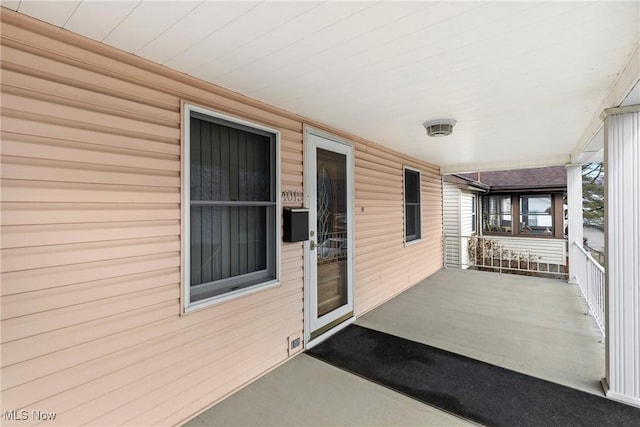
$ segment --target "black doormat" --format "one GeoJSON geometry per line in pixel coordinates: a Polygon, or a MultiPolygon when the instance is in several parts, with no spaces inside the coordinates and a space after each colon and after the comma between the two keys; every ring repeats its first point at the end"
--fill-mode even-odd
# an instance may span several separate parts
{"type": "Polygon", "coordinates": [[[631,426],[640,427],[640,409],[547,381],[519,373],[426,345],[358,326],[351,325],[307,351],[309,355],[369,380],[451,413],[487,426],[631,426]]]}

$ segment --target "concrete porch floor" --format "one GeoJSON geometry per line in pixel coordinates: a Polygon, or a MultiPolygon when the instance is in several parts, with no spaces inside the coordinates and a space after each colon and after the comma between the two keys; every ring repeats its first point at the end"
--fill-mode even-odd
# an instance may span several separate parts
{"type": "MultiPolygon", "coordinates": [[[[513,370],[602,396],[599,380],[605,375],[605,351],[596,324],[590,316],[585,316],[586,306],[580,296],[578,287],[559,280],[534,278],[514,275],[462,270],[442,270],[358,319],[356,324],[427,344],[513,370]]],[[[222,425],[226,426],[379,425],[406,425],[439,426],[470,425],[471,423],[328,365],[302,354],[231,396],[186,424],[189,427],[222,425]]]]}

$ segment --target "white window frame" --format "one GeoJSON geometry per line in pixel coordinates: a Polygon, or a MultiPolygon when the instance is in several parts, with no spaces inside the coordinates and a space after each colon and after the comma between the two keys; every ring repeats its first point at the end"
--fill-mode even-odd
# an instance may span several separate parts
{"type": "MultiPolygon", "coordinates": [[[[182,254],[181,258],[182,278],[182,313],[185,314],[260,291],[272,288],[280,285],[281,263],[281,197],[280,180],[281,136],[280,131],[272,128],[185,102],[182,102],[182,148],[181,153],[182,161],[181,168],[182,180],[181,185],[182,199],[182,254]],[[250,128],[275,134],[275,168],[273,179],[275,179],[275,195],[276,203],[274,223],[275,228],[274,233],[275,278],[240,289],[194,302],[191,301],[190,240],[191,197],[190,186],[190,121],[192,111],[250,128]]],[[[227,279],[231,282],[239,276],[227,279]]]]}
{"type": "Polygon", "coordinates": [[[422,221],[422,175],[421,170],[408,166],[403,166],[402,182],[403,188],[403,240],[405,246],[409,246],[421,242],[423,234],[422,221]],[[419,213],[418,218],[420,229],[420,237],[418,238],[407,241],[407,229],[406,206],[406,181],[405,183],[406,170],[418,173],[418,193],[419,213]]]}
{"type": "Polygon", "coordinates": [[[477,235],[478,229],[478,204],[477,195],[473,192],[472,197],[471,217],[472,219],[472,233],[476,233],[477,235]]]}

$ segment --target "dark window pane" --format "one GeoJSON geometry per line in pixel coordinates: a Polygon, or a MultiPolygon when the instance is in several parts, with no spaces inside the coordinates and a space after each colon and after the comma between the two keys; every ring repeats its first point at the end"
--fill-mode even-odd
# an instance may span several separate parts
{"type": "Polygon", "coordinates": [[[202,283],[202,274],[201,270],[202,258],[202,211],[201,207],[193,206],[191,208],[191,222],[190,229],[191,233],[190,238],[191,276],[191,284],[195,284],[202,283]]]}
{"type": "Polygon", "coordinates": [[[202,160],[201,156],[200,131],[200,121],[192,118],[190,125],[190,157],[191,161],[190,174],[190,192],[192,200],[202,200],[201,190],[202,160]]]}
{"type": "Polygon", "coordinates": [[[190,259],[185,267],[190,269],[191,302],[197,301],[266,282],[276,278],[276,250],[275,227],[276,221],[275,166],[276,135],[192,111],[189,140],[190,168],[190,259]]]}
{"type": "Polygon", "coordinates": [[[420,238],[420,206],[413,205],[409,205],[406,209],[407,221],[407,235],[412,240],[420,238]]]}
{"type": "Polygon", "coordinates": [[[191,285],[197,285],[263,270],[267,268],[267,214],[267,209],[276,210],[271,206],[267,207],[243,206],[230,207],[192,206],[191,214],[191,285]]]}
{"type": "Polygon", "coordinates": [[[419,172],[405,169],[404,174],[404,179],[405,189],[404,193],[405,203],[405,241],[409,241],[416,240],[421,238],[420,197],[420,176],[419,172]]]}
{"type": "Polygon", "coordinates": [[[227,127],[210,124],[208,125],[213,126],[218,130],[217,134],[216,145],[219,146],[220,152],[220,164],[216,166],[219,169],[221,178],[220,187],[220,198],[215,200],[226,201],[231,200],[230,184],[233,167],[230,162],[230,141],[229,130],[227,127]]]}
{"type": "Polygon", "coordinates": [[[405,169],[405,203],[419,203],[419,173],[414,171],[409,170],[405,169]]]}
{"type": "Polygon", "coordinates": [[[196,118],[191,118],[191,129],[190,153],[191,161],[191,200],[231,201],[270,201],[272,197],[271,166],[273,147],[273,138],[244,130],[232,128],[196,118]]]}

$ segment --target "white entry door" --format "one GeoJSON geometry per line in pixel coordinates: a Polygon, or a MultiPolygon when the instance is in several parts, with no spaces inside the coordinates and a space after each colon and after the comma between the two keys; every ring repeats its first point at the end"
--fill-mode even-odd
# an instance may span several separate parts
{"type": "Polygon", "coordinates": [[[306,257],[305,304],[305,337],[307,342],[316,338],[353,317],[353,148],[349,143],[343,142],[317,131],[307,129],[305,133],[305,204],[309,211],[309,241],[305,243],[306,257]]]}

